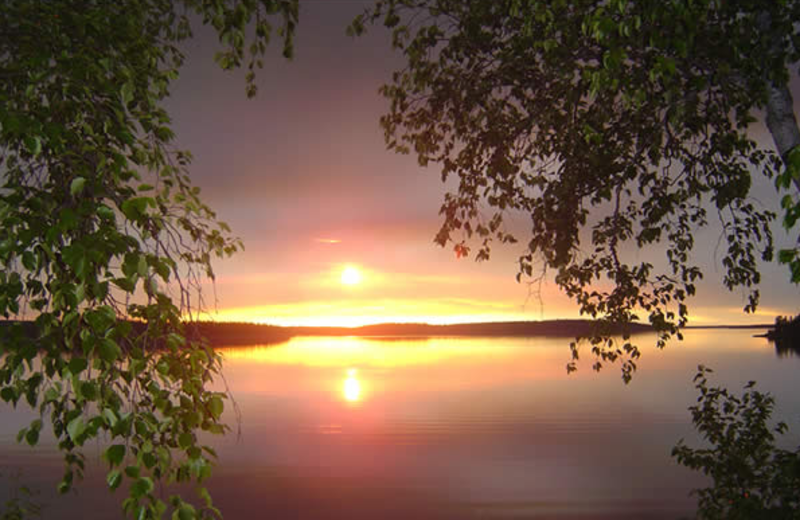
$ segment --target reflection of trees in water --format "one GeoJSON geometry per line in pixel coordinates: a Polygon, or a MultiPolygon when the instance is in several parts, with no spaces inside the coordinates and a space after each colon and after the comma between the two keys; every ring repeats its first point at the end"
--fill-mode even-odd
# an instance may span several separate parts
{"type": "Polygon", "coordinates": [[[775,341],[776,354],[779,358],[783,358],[796,356],[800,357],[800,348],[795,344],[783,344],[779,341],[775,341]]]}
{"type": "MultiPolygon", "coordinates": [[[[41,517],[42,508],[34,498],[38,493],[27,486],[20,483],[22,473],[21,470],[10,475],[8,479],[10,482],[3,483],[7,490],[11,490],[10,496],[0,503],[0,520],[21,520],[41,517]]],[[[4,475],[0,472],[0,482],[4,475]]]]}
{"type": "Polygon", "coordinates": [[[767,337],[775,344],[776,352],[779,357],[800,356],[800,314],[792,318],[780,316],[776,318],[775,327],[767,333],[767,337]]]}

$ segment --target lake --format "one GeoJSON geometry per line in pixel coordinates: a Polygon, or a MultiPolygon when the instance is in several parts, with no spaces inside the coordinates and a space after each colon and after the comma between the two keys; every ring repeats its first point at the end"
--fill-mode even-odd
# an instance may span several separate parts
{"type": "MultiPolygon", "coordinates": [[[[276,346],[223,348],[225,378],[241,413],[239,436],[234,412],[225,410],[234,432],[211,440],[221,458],[208,486],[227,519],[272,518],[339,518],[352,520],[390,518],[677,519],[691,517],[695,503],[688,491],[705,483],[701,476],[677,465],[669,453],[679,438],[697,444],[687,409],[697,397],[691,381],[700,362],[716,370],[712,382],[738,391],[751,378],[777,397],[776,414],[791,426],[781,445],[792,448],[800,443],[800,357],[777,356],[773,346],[750,330],[687,330],[684,342],[672,342],[662,352],[649,347],[654,336],[636,336],[644,351],[632,383],[623,385],[618,366],[609,365],[599,374],[592,371],[588,347],[578,373],[567,375],[568,341],[562,338],[408,338],[301,337],[276,346]]],[[[46,518],[118,518],[122,493],[111,494],[103,488],[103,472],[95,467],[72,495],[56,498],[53,489],[62,469],[51,440],[35,450],[15,442],[16,431],[31,417],[27,411],[0,407],[0,500],[21,483],[33,488],[46,518]]],[[[88,458],[100,459],[101,444],[86,446],[88,458]]]]}

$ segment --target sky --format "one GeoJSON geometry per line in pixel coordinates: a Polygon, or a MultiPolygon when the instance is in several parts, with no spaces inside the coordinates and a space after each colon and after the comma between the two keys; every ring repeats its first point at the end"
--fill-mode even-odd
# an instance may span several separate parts
{"type": "MultiPolygon", "coordinates": [[[[435,163],[421,168],[414,157],[387,151],[378,121],[389,105],[377,91],[404,62],[391,48],[388,33],[373,27],[367,35],[356,39],[345,35],[346,24],[370,2],[354,0],[302,0],[293,61],[281,59],[278,42],[274,42],[258,78],[259,92],[255,99],[245,99],[243,72],[223,72],[212,62],[217,38],[199,24],[195,24],[195,38],[183,46],[188,58],[167,104],[177,135],[177,146],[191,151],[195,157],[190,172],[204,199],[245,243],[245,250],[215,263],[216,283],[206,289],[208,318],[220,321],[246,321],[284,325],[320,325],[351,326],[381,322],[419,322],[444,323],[471,321],[532,320],[580,317],[576,305],[560,292],[551,277],[540,286],[515,281],[520,246],[496,246],[490,261],[477,263],[473,258],[457,258],[451,249],[432,242],[441,222],[438,213],[446,188],[435,163]],[[341,278],[348,266],[352,283],[341,278]]],[[[762,265],[762,303],[756,315],[744,315],[745,293],[725,291],[721,283],[719,227],[713,227],[698,234],[696,257],[706,276],[690,305],[690,324],[769,323],[777,316],[797,313],[800,289],[788,283],[784,266],[762,265]]],[[[766,180],[755,183],[754,194],[766,204],[778,203],[774,189],[766,180]]],[[[526,216],[519,215],[511,224],[524,232],[526,216]]],[[[776,224],[778,244],[790,242],[776,224]]],[[[754,129],[768,141],[764,129],[754,129]]]]}

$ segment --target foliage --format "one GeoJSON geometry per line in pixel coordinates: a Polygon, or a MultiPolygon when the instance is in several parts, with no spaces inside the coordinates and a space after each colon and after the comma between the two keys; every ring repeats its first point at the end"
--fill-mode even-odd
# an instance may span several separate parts
{"type": "MultiPolygon", "coordinates": [[[[20,472],[11,476],[10,481],[6,485],[7,489],[11,489],[11,494],[4,504],[0,504],[0,520],[23,520],[41,516],[42,508],[34,498],[37,493],[27,486],[18,484],[20,472]]],[[[5,476],[0,472],[0,477],[5,476]]]]}
{"type": "Polygon", "coordinates": [[[36,320],[32,337],[19,322],[4,327],[0,350],[0,398],[14,406],[25,402],[41,414],[17,438],[34,446],[49,423],[65,458],[65,471],[58,490],[66,493],[84,470],[82,447],[94,439],[103,440],[109,489],[128,488],[123,511],[137,518],[159,518],[170,509],[175,518],[219,516],[205,488],[197,488],[201,503],[197,508],[176,495],[167,503],[154,492],[158,482],[202,481],[209,475],[215,451],[200,442],[199,432],[222,433],[226,428],[221,420],[226,394],[209,391],[207,384],[220,369],[220,358],[181,324],[200,307],[199,281],[212,276],[211,258],[233,253],[241,246],[199,197],[188,176],[189,153],[171,148],[173,133],[163,103],[184,59],[179,43],[191,36],[190,16],[214,27],[222,46],[215,59],[225,69],[247,64],[247,95],[255,94],[254,74],[271,34],[270,17],[279,16],[284,53],[289,57],[298,8],[296,0],[180,0],[88,0],[7,0],[0,15],[0,315],[36,320]]]}
{"type": "MultiPolygon", "coordinates": [[[[660,335],[660,347],[688,321],[687,303],[703,274],[692,258],[696,230],[708,224],[709,210],[722,224],[724,283],[728,289],[742,288],[748,293],[747,311],[754,310],[759,300],[757,263],[774,255],[770,222],[775,215],[748,197],[753,173],[777,177],[780,186],[789,187],[794,174],[784,172],[780,156],[759,146],[747,132],[757,110],[766,105],[770,87],[787,83],[790,68],[800,57],[799,2],[615,0],[500,0],[382,0],[355,20],[349,30],[358,35],[367,25],[381,23],[392,30],[394,47],[403,53],[407,63],[382,90],[391,107],[381,121],[389,149],[416,155],[420,164],[438,163],[443,181],[454,177],[457,187],[445,195],[440,211],[444,221],[434,241],[443,246],[452,244],[458,257],[466,255],[477,239],[477,260],[489,259],[492,243],[514,243],[519,239],[505,224],[509,214],[528,214],[531,234],[519,259],[518,279],[541,280],[552,269],[558,286],[578,304],[581,313],[598,319],[600,326],[592,342],[598,370],[604,361],[623,359],[623,378],[629,379],[640,351],[626,339],[621,344],[608,337],[608,324],[628,324],[643,312],[660,335]],[[650,246],[666,252],[662,261],[651,261],[636,251],[650,246]]],[[[783,207],[798,208],[790,194],[783,207]]],[[[792,261],[787,251],[781,260],[792,261]]]]}
{"type": "Polygon", "coordinates": [[[772,330],[768,331],[767,337],[775,343],[776,349],[779,355],[786,353],[800,353],[800,314],[792,318],[780,316],[776,318],[775,324],[772,330]]]}
{"type": "Polygon", "coordinates": [[[686,446],[682,439],[673,450],[673,456],[683,465],[695,470],[700,470],[712,479],[713,486],[695,491],[699,498],[699,517],[705,519],[745,520],[762,519],[800,519],[800,496],[796,493],[800,486],[800,448],[793,452],[775,447],[775,435],[787,432],[787,425],[782,422],[771,428],[769,422],[774,406],[774,397],[754,389],[755,383],[751,381],[745,387],[742,396],[731,395],[726,389],[708,386],[707,374],[712,373],[710,369],[700,366],[694,380],[699,393],[698,404],[690,407],[695,427],[712,447],[695,449],[686,446]]]}
{"type": "MultiPolygon", "coordinates": [[[[800,145],[790,150],[784,159],[786,167],[780,175],[776,176],[775,182],[777,189],[788,189],[791,183],[797,186],[800,182],[800,145]]],[[[778,260],[789,267],[791,281],[796,284],[800,283],[800,243],[793,248],[787,248],[779,250],[778,260]]],[[[781,200],[781,206],[784,210],[784,216],[782,222],[784,228],[788,230],[793,229],[796,223],[800,218],[800,197],[785,194],[781,200]]]]}

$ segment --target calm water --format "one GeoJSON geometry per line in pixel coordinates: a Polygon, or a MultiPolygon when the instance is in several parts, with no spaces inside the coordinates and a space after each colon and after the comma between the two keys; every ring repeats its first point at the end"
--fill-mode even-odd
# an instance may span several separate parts
{"type": "MultiPolygon", "coordinates": [[[[229,519],[270,518],[343,518],[352,520],[390,518],[632,518],[673,519],[690,517],[694,505],[689,490],[704,484],[699,476],[673,463],[669,451],[680,438],[695,439],[686,409],[696,398],[691,382],[698,362],[716,369],[714,382],[738,389],[751,378],[778,397],[777,415],[789,423],[791,431],[783,443],[795,447],[800,441],[800,357],[778,357],[767,340],[751,337],[752,331],[694,331],[662,352],[646,348],[633,382],[625,386],[613,365],[598,374],[591,371],[589,357],[577,374],[566,375],[567,340],[551,338],[453,338],[407,339],[299,338],[278,346],[224,349],[226,380],[241,410],[241,435],[213,439],[221,458],[210,485],[216,502],[229,519]]],[[[38,490],[37,500],[44,505],[43,518],[119,518],[117,499],[102,487],[102,470],[88,476],[75,494],[56,499],[52,491],[61,467],[56,452],[17,445],[13,437],[30,416],[0,407],[0,485],[6,498],[15,480],[38,490]]],[[[101,445],[87,447],[88,455],[100,457],[101,445]]],[[[641,344],[653,343],[647,336],[639,336],[641,344]]]]}

